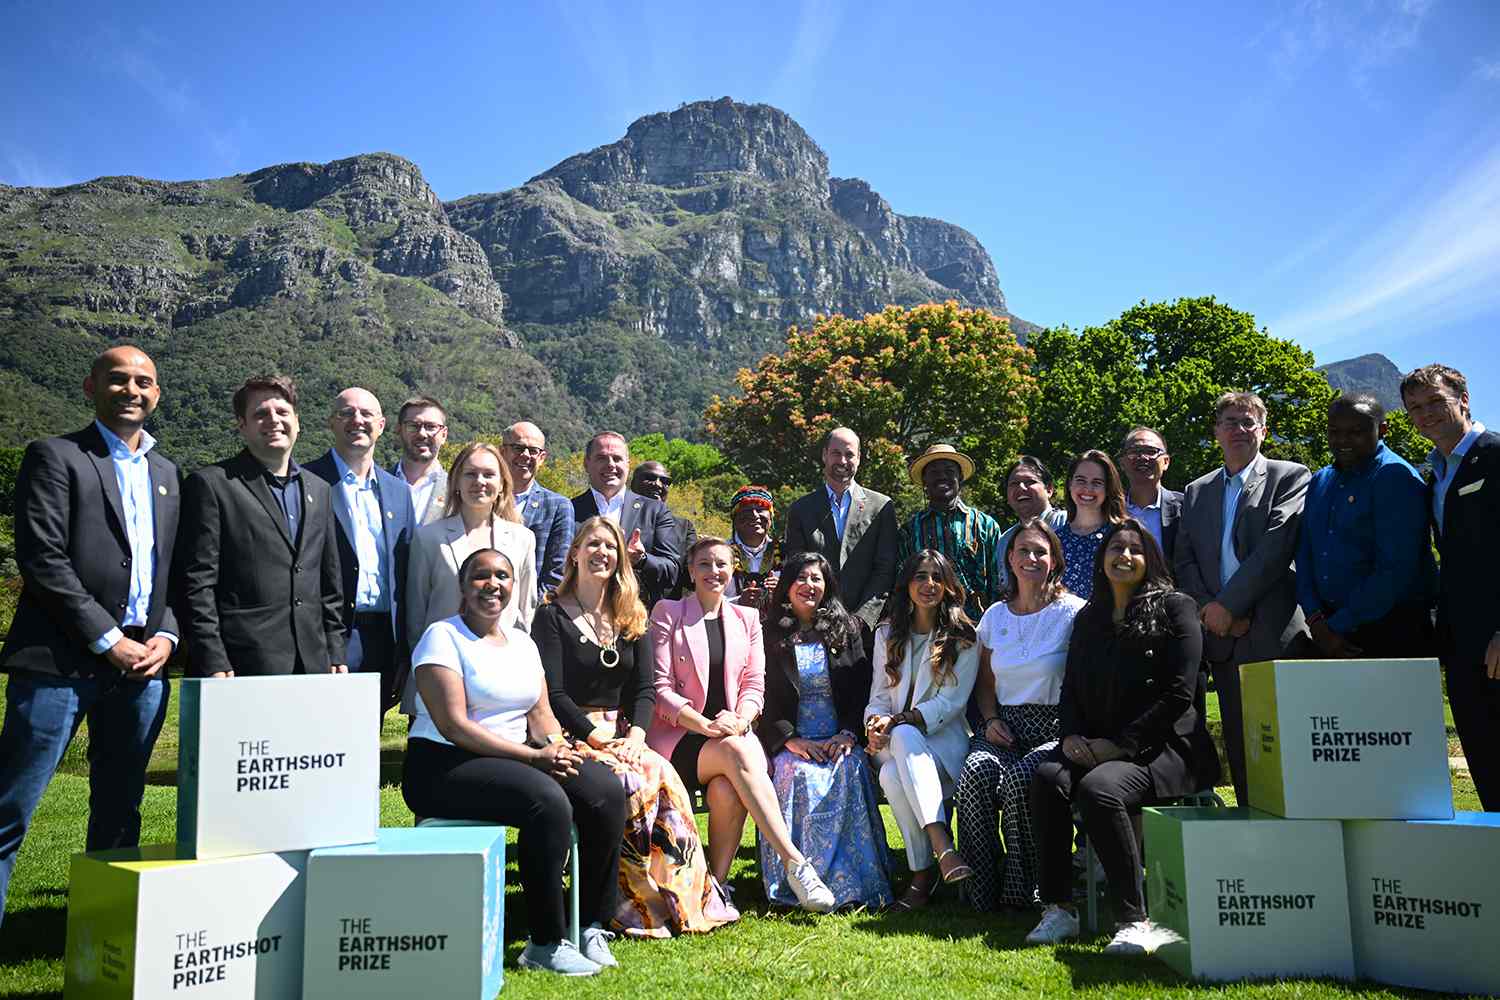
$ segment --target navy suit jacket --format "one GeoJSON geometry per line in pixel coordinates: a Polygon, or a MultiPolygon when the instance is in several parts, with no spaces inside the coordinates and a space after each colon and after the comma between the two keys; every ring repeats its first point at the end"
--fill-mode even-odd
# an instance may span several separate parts
{"type": "MultiPolygon", "coordinates": [[[[684,554],[678,549],[677,524],[664,502],[645,497],[627,489],[624,493],[623,506],[620,517],[620,529],[627,542],[634,530],[639,529],[646,554],[635,570],[641,584],[643,602],[648,609],[669,592],[677,581],[684,554]]],[[[598,514],[591,489],[572,499],[575,526],[598,514]]]]}
{"type": "Polygon", "coordinates": [[[1184,501],[1184,493],[1167,489],[1163,486],[1161,500],[1162,546],[1168,566],[1173,564],[1175,544],[1184,501]]]}
{"type": "MultiPolygon", "coordinates": [[[[119,673],[89,646],[122,621],[129,593],[132,554],[124,524],[122,499],[108,447],[93,423],[79,432],[33,442],[26,449],[16,484],[15,542],[23,586],[8,637],[0,656],[0,671],[21,670],[65,676],[119,673]]],[[[155,447],[146,456],[153,490],[155,565],[145,633],[148,638],[162,631],[182,637],[168,596],[180,504],[178,468],[155,447]]]]}
{"type": "Polygon", "coordinates": [[[565,558],[573,537],[575,525],[573,504],[565,497],[538,484],[534,484],[521,511],[523,521],[536,538],[535,555],[539,596],[544,596],[558,586],[563,576],[565,558]]]}
{"type": "Polygon", "coordinates": [[[1472,443],[1444,497],[1444,519],[1437,541],[1440,558],[1438,616],[1437,629],[1442,660],[1453,665],[1482,666],[1487,645],[1500,626],[1500,593],[1495,586],[1496,560],[1500,558],[1500,433],[1488,430],[1472,443]]]}

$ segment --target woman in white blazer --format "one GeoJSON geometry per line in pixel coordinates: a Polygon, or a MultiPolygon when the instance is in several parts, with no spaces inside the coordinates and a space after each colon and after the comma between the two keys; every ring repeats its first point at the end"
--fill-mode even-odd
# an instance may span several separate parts
{"type": "MultiPolygon", "coordinates": [[[[408,637],[414,650],[429,625],[459,613],[458,569],[472,552],[485,547],[503,552],[515,567],[513,599],[505,610],[504,627],[519,623],[528,630],[538,603],[535,537],[517,514],[509,468],[495,445],[478,441],[463,446],[450,467],[445,517],[419,528],[411,544],[406,588],[408,637]]],[[[400,711],[409,716],[416,714],[414,672],[404,686],[400,711]]]]}
{"type": "Polygon", "coordinates": [[[892,590],[889,616],[875,632],[871,694],[865,710],[866,730],[881,784],[903,837],[913,881],[895,907],[909,910],[925,904],[939,881],[958,882],[974,874],[955,849],[947,822],[945,800],[952,797],[967,751],[969,737],[964,712],[978,673],[978,651],[975,628],[963,611],[966,595],[949,560],[936,550],[926,549],[912,555],[902,566],[896,586],[892,590]]]}

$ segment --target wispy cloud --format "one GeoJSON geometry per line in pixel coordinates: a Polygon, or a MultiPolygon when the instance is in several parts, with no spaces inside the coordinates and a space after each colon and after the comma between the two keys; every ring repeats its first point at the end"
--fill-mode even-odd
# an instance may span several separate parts
{"type": "Polygon", "coordinates": [[[771,91],[773,100],[782,106],[805,104],[813,87],[818,70],[827,64],[827,55],[836,40],[843,14],[842,4],[835,0],[803,0],[795,31],[771,91]]]}
{"type": "Polygon", "coordinates": [[[1500,57],[1492,59],[1480,59],[1476,60],[1474,75],[1478,80],[1489,82],[1500,82],[1500,57]]]}
{"type": "Polygon", "coordinates": [[[58,187],[74,183],[78,178],[69,175],[55,164],[45,160],[30,149],[12,144],[5,144],[0,150],[0,183],[26,187],[58,187]]]}
{"type": "Polygon", "coordinates": [[[1368,100],[1378,100],[1377,75],[1420,45],[1423,28],[1433,7],[1433,0],[1367,0],[1359,5],[1321,0],[1297,0],[1279,11],[1260,34],[1251,40],[1252,47],[1265,49],[1273,79],[1283,86],[1291,84],[1312,68],[1332,63],[1340,67],[1356,90],[1368,100]]]}

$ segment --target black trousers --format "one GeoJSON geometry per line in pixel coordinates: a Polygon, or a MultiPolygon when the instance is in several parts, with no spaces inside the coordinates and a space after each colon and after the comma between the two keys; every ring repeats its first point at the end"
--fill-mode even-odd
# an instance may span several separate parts
{"type": "Polygon", "coordinates": [[[1082,817],[1082,826],[1096,852],[1113,892],[1122,903],[1121,922],[1133,922],[1146,919],[1140,848],[1131,816],[1156,800],[1153,781],[1147,767],[1126,761],[1110,761],[1085,771],[1056,756],[1039,765],[1031,788],[1031,813],[1039,850],[1041,901],[1054,905],[1072,902],[1072,807],[1076,802],[1082,817]]]}
{"type": "Polygon", "coordinates": [[[1239,674],[1239,662],[1212,662],[1210,667],[1218,696],[1225,752],[1238,806],[1249,806],[1248,796],[1243,731],[1243,716],[1239,674]]]}
{"type": "Polygon", "coordinates": [[[1484,664],[1444,663],[1448,697],[1456,728],[1482,808],[1486,812],[1500,811],[1500,680],[1489,679],[1484,664]]]}
{"type": "Polygon", "coordinates": [[[540,945],[555,944],[567,935],[567,916],[561,882],[571,846],[571,827],[576,823],[579,835],[580,862],[579,885],[581,926],[610,924],[618,905],[619,866],[625,818],[625,795],[622,783],[607,767],[595,761],[583,761],[576,776],[560,781],[516,759],[477,756],[458,748],[418,738],[408,742],[403,775],[403,797],[417,816],[489,821],[518,829],[518,859],[531,941],[540,945]]]}

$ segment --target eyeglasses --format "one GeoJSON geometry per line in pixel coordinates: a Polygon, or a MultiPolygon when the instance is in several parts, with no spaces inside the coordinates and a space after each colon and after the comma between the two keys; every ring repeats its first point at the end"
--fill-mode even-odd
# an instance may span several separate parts
{"type": "Polygon", "coordinates": [[[546,449],[542,447],[509,443],[504,445],[505,448],[513,453],[527,457],[540,457],[546,454],[546,449]]]}
{"type": "Polygon", "coordinates": [[[665,487],[669,487],[673,481],[669,475],[648,473],[639,473],[638,478],[643,482],[655,482],[665,487]]]}
{"type": "Polygon", "coordinates": [[[1227,430],[1239,429],[1245,431],[1251,431],[1257,429],[1260,425],[1259,419],[1254,417],[1243,417],[1239,418],[1229,417],[1221,417],[1216,422],[1218,426],[1227,430]]]}
{"type": "Polygon", "coordinates": [[[1128,457],[1139,457],[1147,459],[1155,459],[1166,454],[1164,449],[1148,446],[1132,446],[1124,449],[1123,454],[1128,457]]]}
{"type": "Polygon", "coordinates": [[[446,425],[432,422],[416,421],[405,421],[402,425],[405,430],[412,433],[423,433],[435,435],[440,432],[446,429],[446,425]]]}

